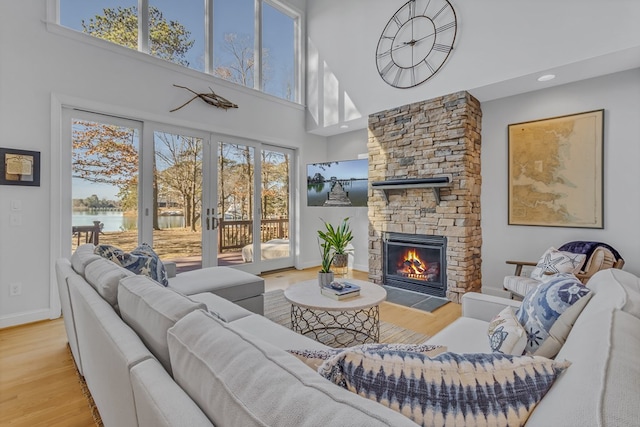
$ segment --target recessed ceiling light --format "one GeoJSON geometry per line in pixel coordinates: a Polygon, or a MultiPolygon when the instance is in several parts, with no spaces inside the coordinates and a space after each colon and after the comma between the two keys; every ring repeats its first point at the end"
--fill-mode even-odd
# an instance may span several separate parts
{"type": "Polygon", "coordinates": [[[342,129],[346,129],[350,127],[346,124],[342,124],[344,125],[340,125],[341,130],[342,129]]]}
{"type": "Polygon", "coordinates": [[[554,79],[556,76],[553,74],[548,74],[540,76],[537,80],[541,82],[548,81],[554,79]]]}

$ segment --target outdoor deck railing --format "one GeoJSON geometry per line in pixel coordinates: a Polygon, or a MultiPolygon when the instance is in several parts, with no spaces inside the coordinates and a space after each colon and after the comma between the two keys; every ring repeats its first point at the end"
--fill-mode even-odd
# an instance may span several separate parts
{"type": "MultiPolygon", "coordinates": [[[[221,219],[219,224],[218,233],[218,250],[221,254],[224,250],[235,249],[240,249],[253,241],[252,232],[253,220],[225,220],[221,219]]],[[[260,233],[260,241],[265,242],[269,240],[288,238],[289,234],[288,226],[289,222],[288,218],[274,219],[261,220],[260,233]]]]}

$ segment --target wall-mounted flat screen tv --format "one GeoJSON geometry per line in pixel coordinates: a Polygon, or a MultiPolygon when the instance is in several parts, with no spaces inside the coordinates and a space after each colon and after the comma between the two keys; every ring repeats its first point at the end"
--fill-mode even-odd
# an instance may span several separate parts
{"type": "Polygon", "coordinates": [[[341,207],[357,206],[367,206],[368,190],[368,160],[364,159],[352,160],[307,164],[307,206],[341,207]]]}

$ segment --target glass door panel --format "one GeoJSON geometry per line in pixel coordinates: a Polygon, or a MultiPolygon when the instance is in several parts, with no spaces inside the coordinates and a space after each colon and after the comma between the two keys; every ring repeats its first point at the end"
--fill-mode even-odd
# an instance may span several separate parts
{"type": "Polygon", "coordinates": [[[218,188],[217,195],[218,217],[218,265],[235,265],[253,262],[253,252],[255,177],[255,147],[247,145],[220,141],[218,145],[217,168],[218,188]]]}
{"type": "Polygon", "coordinates": [[[203,138],[160,131],[154,131],[153,215],[153,244],[156,251],[162,259],[176,262],[178,272],[201,268],[203,264],[202,208],[203,182],[203,138]]]}
{"type": "Polygon", "coordinates": [[[278,148],[271,149],[263,148],[261,152],[261,179],[260,210],[261,214],[260,233],[260,244],[258,248],[261,254],[262,261],[290,258],[292,253],[289,237],[289,226],[291,195],[290,190],[291,154],[278,148]]]}
{"type": "Polygon", "coordinates": [[[103,122],[101,116],[80,112],[72,112],[71,127],[72,151],[71,179],[72,195],[72,251],[80,244],[88,243],[113,245],[127,251],[135,248],[138,244],[138,167],[140,130],[135,123],[133,126],[114,124],[124,120],[105,118],[103,122]]]}

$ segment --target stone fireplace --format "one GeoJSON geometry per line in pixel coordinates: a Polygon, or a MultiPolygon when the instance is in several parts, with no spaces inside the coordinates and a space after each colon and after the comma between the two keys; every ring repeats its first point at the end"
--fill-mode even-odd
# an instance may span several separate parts
{"type": "MultiPolygon", "coordinates": [[[[459,302],[462,294],[469,291],[479,291],[481,287],[481,250],[480,199],[481,177],[480,163],[481,143],[481,104],[467,92],[459,92],[430,100],[408,105],[370,115],[368,137],[369,179],[370,183],[368,205],[369,229],[369,279],[376,283],[382,283],[389,266],[385,258],[385,240],[398,234],[405,236],[429,236],[445,239],[443,259],[440,263],[445,289],[425,292],[433,295],[439,292],[451,301],[459,302]]],[[[434,268],[434,260],[426,260],[434,268]]]]}

